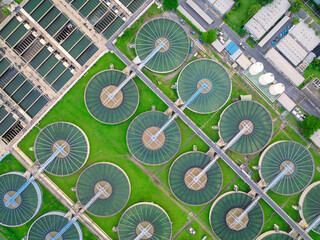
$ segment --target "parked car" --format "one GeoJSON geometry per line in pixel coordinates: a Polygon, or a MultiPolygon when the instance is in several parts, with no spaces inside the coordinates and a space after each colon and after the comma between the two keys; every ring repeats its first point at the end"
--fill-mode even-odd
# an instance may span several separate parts
{"type": "Polygon", "coordinates": [[[197,234],[196,233],[195,229],[194,229],[191,227],[189,227],[188,230],[189,233],[193,235],[197,234]]]}
{"type": "Polygon", "coordinates": [[[279,38],[277,36],[275,39],[276,44],[277,43],[279,42],[279,38]]]}
{"type": "Polygon", "coordinates": [[[290,26],[288,24],[287,28],[288,32],[290,30],[290,26]]]}
{"type": "Polygon", "coordinates": [[[204,43],[202,39],[200,37],[199,40],[201,43],[204,43]]]}
{"type": "Polygon", "coordinates": [[[274,46],[276,45],[274,40],[273,42],[272,40],[271,45],[274,46]]]}
{"type": "Polygon", "coordinates": [[[281,32],[279,36],[280,38],[281,40],[283,38],[283,34],[281,32]]]}

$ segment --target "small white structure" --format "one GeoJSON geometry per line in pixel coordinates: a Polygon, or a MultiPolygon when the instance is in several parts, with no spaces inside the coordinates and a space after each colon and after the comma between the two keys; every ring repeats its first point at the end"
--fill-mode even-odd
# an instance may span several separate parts
{"type": "Polygon", "coordinates": [[[247,70],[252,64],[252,63],[245,54],[243,54],[235,61],[245,70],[247,70]]]}
{"type": "Polygon", "coordinates": [[[264,67],[262,63],[260,62],[256,62],[255,64],[251,65],[249,69],[249,73],[252,75],[256,75],[261,72],[263,71],[264,67]]]}
{"type": "Polygon", "coordinates": [[[296,106],[296,104],[287,94],[283,93],[277,100],[288,112],[291,112],[296,106]]]}
{"type": "Polygon", "coordinates": [[[269,92],[273,95],[278,95],[284,92],[285,91],[285,87],[284,84],[280,83],[278,83],[271,85],[269,88],[269,92]]]}
{"type": "Polygon", "coordinates": [[[270,73],[268,73],[261,75],[259,78],[259,83],[262,85],[267,85],[273,83],[274,79],[275,81],[274,74],[270,73]]]}

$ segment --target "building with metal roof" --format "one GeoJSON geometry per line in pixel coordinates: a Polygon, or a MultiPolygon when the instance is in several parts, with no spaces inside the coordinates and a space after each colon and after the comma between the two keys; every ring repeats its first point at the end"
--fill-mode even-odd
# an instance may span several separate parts
{"type": "Polygon", "coordinates": [[[271,138],[273,133],[273,126],[272,119],[270,114],[264,106],[257,102],[251,101],[239,101],[232,104],[225,109],[221,115],[219,123],[219,134],[222,139],[226,143],[236,136],[238,132],[242,129],[242,123],[252,123],[250,129],[243,134],[229,149],[233,151],[242,154],[251,154],[257,152],[261,150],[267,145],[271,138]]]}
{"type": "Polygon", "coordinates": [[[260,176],[266,183],[270,183],[280,172],[284,170],[287,165],[290,166],[291,170],[285,174],[285,176],[280,179],[275,186],[272,187],[271,190],[280,194],[291,195],[295,194],[302,191],[312,180],[315,168],[313,158],[310,152],[304,147],[300,144],[296,142],[288,141],[282,141],[271,144],[268,148],[265,149],[260,158],[259,163],[259,172],[260,176]]]}
{"type": "Polygon", "coordinates": [[[136,37],[135,48],[136,46],[136,52],[140,59],[143,60],[148,57],[153,50],[158,46],[160,42],[165,42],[165,48],[163,48],[158,52],[150,59],[146,65],[147,68],[153,71],[163,73],[172,71],[178,68],[184,61],[188,55],[189,51],[189,39],[184,29],[177,23],[169,19],[165,18],[158,18],[150,21],[144,24],[140,29],[136,37]]]}
{"type": "Polygon", "coordinates": [[[61,145],[65,145],[64,150],[54,157],[53,161],[47,166],[45,170],[51,174],[61,176],[69,175],[79,170],[85,163],[88,157],[89,153],[89,143],[87,138],[84,132],[80,128],[73,124],[64,122],[57,122],[49,125],[42,129],[38,135],[35,142],[34,146],[35,156],[38,161],[43,165],[61,145]]]}
{"type": "Polygon", "coordinates": [[[285,59],[276,49],[272,48],[271,47],[265,55],[265,58],[281,73],[285,75],[294,85],[298,86],[306,79],[285,59]]]}
{"type": "Polygon", "coordinates": [[[85,92],[85,103],[88,110],[91,115],[96,119],[101,122],[109,124],[115,124],[120,123],[126,120],[132,116],[136,109],[138,105],[139,99],[139,95],[137,87],[134,81],[130,80],[112,99],[109,95],[126,79],[127,75],[120,71],[116,70],[107,70],[97,74],[91,79],[87,85],[85,92]]]}
{"type": "Polygon", "coordinates": [[[189,103],[187,107],[191,110],[200,113],[210,113],[219,110],[228,100],[230,96],[232,86],[230,77],[228,73],[222,65],[212,60],[206,59],[201,59],[192,62],[187,65],[181,72],[178,79],[178,94],[181,100],[186,103],[191,99],[193,101],[189,103]],[[206,89],[202,90],[200,94],[195,97],[197,98],[192,99],[192,96],[201,88],[203,84],[207,85],[206,89]]]}
{"type": "Polygon", "coordinates": [[[158,165],[167,162],[172,159],[179,149],[180,146],[181,136],[180,130],[177,123],[175,121],[171,122],[162,132],[162,129],[168,121],[169,117],[163,113],[158,111],[149,111],[141,114],[136,117],[131,123],[128,129],[127,134],[127,144],[130,151],[132,155],[140,161],[145,164],[152,165],[158,165]]]}
{"type": "MultiPolygon", "coordinates": [[[[26,239],[27,240],[51,239],[54,239],[57,235],[63,228],[68,223],[69,219],[67,218],[65,213],[58,211],[53,211],[45,214],[40,217],[33,223],[29,229],[26,239]]],[[[78,222],[74,222],[64,233],[59,239],[70,240],[82,240],[83,236],[81,228],[78,222]]]]}
{"type": "Polygon", "coordinates": [[[186,2],[200,17],[209,25],[213,23],[213,19],[201,8],[197,5],[197,3],[192,0],[186,0],[186,2]]]}
{"type": "Polygon", "coordinates": [[[252,202],[252,198],[243,192],[227,192],[219,197],[213,204],[209,214],[210,222],[212,229],[219,239],[224,240],[250,240],[254,239],[258,236],[261,231],[264,224],[264,216],[262,208],[258,202],[251,211],[245,214],[243,218],[238,222],[234,220],[241,215],[250,204],[252,202]]]}
{"type": "Polygon", "coordinates": [[[169,217],[165,211],[159,206],[153,203],[142,202],[134,205],[127,209],[121,217],[119,223],[118,228],[118,232],[119,240],[136,239],[148,239],[152,240],[161,239],[171,239],[172,229],[171,221],[169,217]]]}
{"type": "Polygon", "coordinates": [[[294,238],[292,237],[287,233],[283,231],[273,231],[273,230],[264,233],[257,238],[257,240],[294,240],[294,238]]]}
{"type": "Polygon", "coordinates": [[[33,182],[26,187],[12,203],[7,204],[8,200],[17,193],[22,186],[28,181],[21,172],[10,172],[0,176],[0,213],[0,224],[4,226],[11,227],[15,227],[23,225],[32,219],[39,211],[42,204],[42,194],[41,190],[39,186],[36,182],[33,182]]]}
{"type": "Polygon", "coordinates": [[[314,30],[310,28],[308,24],[303,21],[301,21],[291,29],[288,35],[285,36],[276,46],[279,51],[295,66],[302,62],[313,49],[315,49],[320,42],[320,36],[317,36],[314,30]]]}
{"type": "Polygon", "coordinates": [[[233,0],[206,0],[206,1],[216,12],[222,16],[229,12],[232,8],[235,3],[235,1],[233,0]]]}
{"type": "Polygon", "coordinates": [[[90,166],[83,171],[78,179],[76,187],[76,191],[77,197],[81,204],[84,206],[90,203],[87,210],[90,213],[96,216],[104,217],[111,216],[119,212],[127,203],[130,195],[131,189],[130,183],[127,175],[122,169],[115,165],[111,163],[97,163],[90,166]],[[101,189],[104,189],[104,194],[97,196],[97,195],[101,189]]]}
{"type": "Polygon", "coordinates": [[[223,179],[222,174],[221,168],[217,162],[204,174],[201,176],[199,181],[195,182],[193,177],[198,175],[210,162],[213,159],[206,154],[201,152],[189,152],[179,156],[171,166],[169,174],[169,181],[170,187],[173,193],[178,199],[187,204],[192,205],[201,205],[206,203],[213,199],[217,195],[221,188],[223,179]]]}
{"type": "Polygon", "coordinates": [[[250,33],[252,37],[256,40],[260,39],[264,34],[268,32],[271,27],[279,20],[290,7],[291,5],[289,1],[287,0],[274,0],[273,2],[268,4],[260,9],[244,26],[244,29],[250,33]]]}

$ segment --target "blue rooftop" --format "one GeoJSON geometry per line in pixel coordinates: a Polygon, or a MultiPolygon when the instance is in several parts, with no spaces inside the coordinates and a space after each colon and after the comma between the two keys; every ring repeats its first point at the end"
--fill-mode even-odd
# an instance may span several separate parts
{"type": "Polygon", "coordinates": [[[233,55],[239,48],[235,43],[231,41],[226,47],[225,49],[231,54],[229,55],[233,55]]]}

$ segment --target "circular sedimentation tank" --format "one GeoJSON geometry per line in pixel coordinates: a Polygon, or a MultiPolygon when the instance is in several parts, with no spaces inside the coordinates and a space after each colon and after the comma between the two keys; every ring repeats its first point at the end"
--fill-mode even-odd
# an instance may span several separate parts
{"type": "Polygon", "coordinates": [[[136,110],[139,100],[139,95],[137,87],[134,81],[130,80],[122,89],[113,96],[112,94],[119,85],[126,79],[127,75],[120,71],[116,70],[107,70],[97,74],[91,79],[87,85],[85,92],[85,103],[88,110],[91,115],[97,120],[103,123],[110,124],[117,124],[122,122],[126,120],[131,117],[136,110]]]}
{"type": "Polygon", "coordinates": [[[39,164],[44,164],[53,154],[59,147],[63,146],[64,150],[56,156],[52,162],[44,169],[51,174],[59,176],[64,176],[69,175],[79,170],[85,163],[88,157],[89,153],[89,143],[87,138],[84,132],[80,128],[75,125],[71,123],[63,122],[57,122],[49,125],[42,129],[38,135],[36,139],[34,147],[36,159],[41,163],[39,164]]]}
{"type": "Polygon", "coordinates": [[[21,172],[10,172],[0,176],[0,213],[0,224],[9,227],[15,227],[20,226],[26,223],[32,219],[39,211],[42,203],[42,193],[40,188],[38,184],[34,181],[18,196],[12,204],[6,206],[7,201],[28,181],[21,172]]]}
{"type": "Polygon", "coordinates": [[[83,171],[78,179],[76,189],[77,197],[80,202],[83,206],[87,204],[99,191],[100,188],[105,188],[106,194],[103,194],[86,210],[90,213],[96,216],[103,217],[111,216],[117,213],[125,206],[128,201],[130,194],[131,189],[129,180],[126,174],[122,169],[115,165],[111,163],[97,163],[90,166],[83,171]]]}
{"type": "Polygon", "coordinates": [[[185,103],[194,97],[194,99],[188,104],[187,108],[195,112],[200,113],[210,113],[218,110],[226,103],[229,98],[231,93],[232,85],[230,77],[228,73],[222,65],[212,60],[208,59],[202,59],[191,62],[182,70],[178,79],[178,94],[182,101],[185,103]],[[201,93],[196,96],[193,94],[202,89],[201,93]]]}
{"type": "Polygon", "coordinates": [[[171,239],[172,227],[170,219],[166,212],[159,206],[155,204],[143,202],[134,205],[127,209],[121,217],[119,223],[118,228],[118,232],[119,240],[123,240],[134,239],[139,236],[141,240],[142,239],[156,240],[157,239],[171,239]]]}
{"type": "Polygon", "coordinates": [[[252,154],[257,152],[264,148],[269,142],[272,136],[273,130],[273,125],[271,116],[264,106],[259,103],[252,101],[239,101],[232,104],[224,110],[220,117],[219,126],[219,134],[223,141],[227,143],[232,140],[243,127],[244,124],[250,124],[250,128],[230,147],[230,150],[242,154],[252,154]]]}
{"type": "Polygon", "coordinates": [[[137,54],[142,61],[149,56],[152,51],[162,42],[164,43],[164,47],[158,52],[147,62],[146,67],[151,70],[155,72],[159,72],[163,73],[172,71],[178,68],[185,60],[188,55],[189,51],[189,39],[186,33],[182,27],[177,23],[169,19],[165,18],[158,18],[148,22],[142,26],[137,35],[135,45],[137,54]]]}
{"type": "Polygon", "coordinates": [[[264,179],[266,183],[270,183],[278,175],[285,169],[290,168],[290,170],[284,176],[271,190],[280,194],[291,195],[295,194],[302,191],[311,181],[313,177],[314,173],[314,162],[312,156],[308,150],[303,146],[297,142],[289,141],[281,141],[272,144],[267,148],[265,150],[262,154],[259,161],[259,173],[262,179],[264,179]]]}
{"type": "MultiPolygon", "coordinates": [[[[48,240],[54,238],[67,224],[69,219],[65,217],[66,213],[61,212],[57,211],[53,211],[45,214],[38,218],[31,226],[28,232],[27,240],[36,240],[43,239],[48,240]]],[[[82,231],[80,225],[75,221],[64,233],[58,240],[83,240],[82,231]]]]}
{"type": "Polygon", "coordinates": [[[229,192],[220,196],[214,203],[211,208],[209,216],[212,229],[219,239],[226,240],[251,240],[256,238],[259,234],[264,224],[264,218],[263,211],[259,203],[256,204],[251,211],[247,214],[237,223],[234,222],[235,218],[239,216],[250,204],[252,202],[252,198],[243,192],[229,192]]]}
{"type": "Polygon", "coordinates": [[[261,235],[256,239],[258,240],[294,240],[294,238],[290,237],[288,233],[281,231],[270,231],[266,232],[261,235]]]}
{"type": "Polygon", "coordinates": [[[201,205],[206,203],[213,199],[217,195],[221,188],[222,184],[222,172],[220,167],[217,162],[203,175],[199,176],[199,174],[211,161],[213,159],[204,153],[200,152],[189,152],[180,156],[172,165],[170,169],[169,175],[169,179],[170,187],[174,195],[183,202],[190,205],[201,205]],[[194,180],[197,175],[199,178],[198,180],[194,180]]]}
{"type": "MultiPolygon", "coordinates": [[[[299,201],[299,205],[301,208],[299,211],[300,217],[309,225],[316,219],[320,216],[320,181],[318,181],[308,186],[302,194],[299,201]]],[[[320,224],[316,226],[312,229],[312,230],[319,234],[320,234],[320,224]]]]}
{"type": "Polygon", "coordinates": [[[181,135],[178,125],[174,120],[164,131],[160,131],[161,127],[165,125],[169,118],[168,116],[161,112],[157,111],[149,111],[141,114],[136,117],[131,123],[128,129],[127,134],[127,144],[130,151],[132,155],[140,161],[145,164],[152,165],[157,165],[162,164],[172,159],[179,149],[180,145],[181,135]],[[159,132],[160,134],[153,140],[153,136],[159,132]]]}

